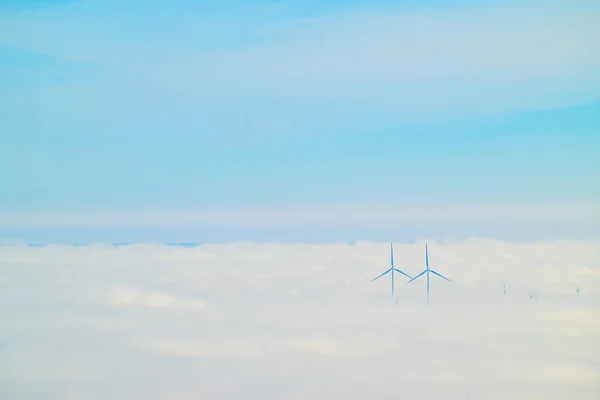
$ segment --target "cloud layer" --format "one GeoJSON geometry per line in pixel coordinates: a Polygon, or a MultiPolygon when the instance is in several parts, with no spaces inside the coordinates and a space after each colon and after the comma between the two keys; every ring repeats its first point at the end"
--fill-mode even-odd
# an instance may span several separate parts
{"type": "MultiPolygon", "coordinates": [[[[504,398],[595,399],[600,392],[600,295],[600,242],[575,241],[521,243],[475,240],[430,244],[432,267],[452,279],[452,283],[432,278],[432,305],[426,306],[424,280],[408,285],[396,276],[396,297],[391,296],[388,276],[369,285],[368,281],[386,269],[389,263],[389,244],[366,242],[328,245],[233,243],[185,248],[157,244],[29,247],[0,246],[0,276],[2,359],[0,370],[0,391],[3,399],[97,399],[110,397],[159,399],[226,398],[401,398],[426,399],[504,398]],[[538,291],[538,300],[529,300],[527,292],[538,291]],[[508,295],[502,295],[502,284],[506,283],[508,295]]],[[[397,266],[413,276],[424,268],[423,243],[395,245],[397,266]]]]}

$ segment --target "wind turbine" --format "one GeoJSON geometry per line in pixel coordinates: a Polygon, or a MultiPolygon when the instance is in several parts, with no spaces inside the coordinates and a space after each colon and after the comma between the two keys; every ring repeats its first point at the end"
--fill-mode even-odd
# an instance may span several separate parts
{"type": "Polygon", "coordinates": [[[411,276],[400,270],[395,267],[394,264],[393,245],[391,241],[390,243],[390,252],[391,268],[387,270],[372,280],[371,279],[371,283],[383,276],[391,272],[392,286],[392,295],[394,295],[394,272],[397,272],[409,278],[413,278],[411,276]]]}
{"type": "Polygon", "coordinates": [[[506,285],[504,284],[503,288],[504,286],[504,295],[506,295],[506,285]]]}
{"type": "Polygon", "coordinates": [[[580,292],[580,289],[577,285],[576,288],[577,294],[581,293],[580,292]]]}
{"type": "Polygon", "coordinates": [[[415,280],[421,276],[425,274],[426,275],[427,289],[427,298],[429,304],[430,286],[430,273],[431,273],[440,277],[450,282],[452,281],[435,271],[429,268],[428,251],[428,247],[426,242],[426,269],[423,271],[406,283],[407,284],[415,280]]]}
{"type": "Polygon", "coordinates": [[[533,293],[528,293],[530,299],[535,299],[533,300],[537,299],[537,292],[535,291],[531,292],[533,293]]]}

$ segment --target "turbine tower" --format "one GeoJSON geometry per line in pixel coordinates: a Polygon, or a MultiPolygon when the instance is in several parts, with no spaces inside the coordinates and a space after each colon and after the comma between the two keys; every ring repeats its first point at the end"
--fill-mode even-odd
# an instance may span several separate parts
{"type": "Polygon", "coordinates": [[[402,271],[398,269],[394,266],[393,244],[394,243],[390,242],[390,256],[391,268],[387,270],[375,278],[370,281],[371,283],[383,276],[391,272],[392,288],[392,297],[394,294],[394,272],[397,272],[409,278],[413,278],[411,276],[402,271]]]}
{"type": "Polygon", "coordinates": [[[428,251],[428,247],[426,242],[426,269],[423,271],[406,283],[407,284],[415,280],[421,276],[425,274],[426,275],[427,299],[429,305],[430,287],[430,273],[431,273],[440,277],[450,282],[452,281],[435,271],[429,268],[428,251]]]}

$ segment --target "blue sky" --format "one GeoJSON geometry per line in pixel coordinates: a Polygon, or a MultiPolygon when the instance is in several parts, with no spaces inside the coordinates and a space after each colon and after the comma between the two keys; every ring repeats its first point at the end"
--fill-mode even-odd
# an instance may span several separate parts
{"type": "MultiPolygon", "coordinates": [[[[0,201],[0,237],[28,236],[38,216],[65,215],[43,225],[46,230],[80,218],[79,226],[91,228],[106,215],[124,222],[133,211],[163,216],[152,225],[157,229],[175,213],[223,213],[313,210],[411,210],[422,204],[437,210],[467,205],[488,210],[495,206],[514,211],[556,206],[557,213],[583,209],[597,219],[600,194],[600,8],[592,2],[484,2],[462,1],[393,2],[239,1],[4,1],[0,7],[0,111],[0,176],[4,187],[0,201]]],[[[139,219],[132,218],[128,226],[137,230],[139,219]]]]}

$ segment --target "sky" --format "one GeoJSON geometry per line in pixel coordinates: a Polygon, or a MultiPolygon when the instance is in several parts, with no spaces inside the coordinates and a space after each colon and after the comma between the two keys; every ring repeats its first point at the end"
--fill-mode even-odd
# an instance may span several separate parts
{"type": "MultiPolygon", "coordinates": [[[[596,400],[600,391],[600,243],[596,241],[541,241],[523,244],[494,240],[471,239],[448,243],[429,242],[430,266],[453,281],[449,283],[432,275],[430,306],[426,301],[423,277],[405,286],[407,279],[396,276],[396,295],[392,296],[389,275],[369,284],[371,280],[389,267],[389,243],[364,241],[353,244],[276,244],[243,242],[186,247],[155,244],[28,247],[24,245],[0,246],[0,360],[0,397],[5,400],[122,398],[127,399],[335,399],[501,399],[596,400]],[[536,291],[538,299],[529,299],[527,293],[536,291]]],[[[395,245],[395,265],[412,276],[424,270],[424,242],[395,245]]]]}
{"type": "Polygon", "coordinates": [[[236,1],[206,2],[186,0],[32,1],[0,1],[0,177],[3,187],[0,199],[0,243],[54,243],[140,241],[296,240],[301,241],[388,240],[392,228],[402,240],[470,235],[517,240],[544,238],[600,238],[600,158],[600,7],[594,1],[405,1],[236,1]]]}
{"type": "Polygon", "coordinates": [[[8,400],[61,399],[354,399],[599,399],[600,387],[600,3],[591,0],[513,1],[434,0],[408,1],[225,0],[212,2],[175,0],[0,0],[0,379],[0,398],[8,400]],[[390,266],[390,240],[395,243],[395,265],[413,277],[425,268],[424,249],[428,242],[430,266],[453,282],[431,277],[431,304],[427,304],[424,278],[411,283],[397,275],[394,296],[389,276],[368,283],[390,266]]]}

